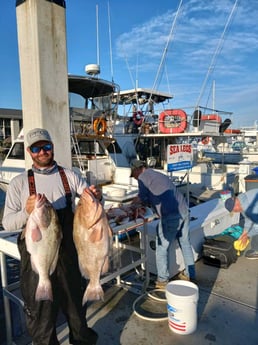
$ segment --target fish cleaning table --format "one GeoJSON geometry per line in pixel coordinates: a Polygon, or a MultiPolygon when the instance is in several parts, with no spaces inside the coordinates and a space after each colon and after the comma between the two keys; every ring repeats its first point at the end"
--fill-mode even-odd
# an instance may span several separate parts
{"type": "MultiPolygon", "coordinates": [[[[118,264],[113,271],[106,274],[101,280],[101,284],[104,284],[113,280],[116,279],[117,285],[126,286],[125,282],[121,278],[121,276],[135,268],[141,266],[145,273],[145,278],[142,286],[142,290],[145,290],[149,283],[149,274],[147,262],[147,238],[148,234],[147,227],[148,222],[152,220],[153,216],[151,213],[142,218],[137,219],[118,226],[112,227],[114,239],[113,242],[113,248],[112,252],[118,252],[118,264]],[[130,244],[122,243],[119,239],[120,234],[126,234],[135,229],[139,234],[140,239],[138,247],[130,244]],[[123,250],[128,250],[139,254],[139,258],[123,265],[122,263],[121,256],[123,250]]],[[[7,345],[11,345],[14,344],[12,340],[12,321],[10,305],[10,300],[19,306],[20,311],[23,306],[23,301],[14,294],[14,290],[19,289],[19,282],[11,284],[8,283],[7,261],[7,257],[10,257],[20,261],[20,256],[17,244],[17,239],[19,232],[14,232],[0,231],[0,264],[3,296],[6,327],[6,339],[7,345]]]]}
{"type": "Polygon", "coordinates": [[[141,292],[145,291],[149,283],[149,272],[147,262],[147,256],[148,230],[147,228],[149,220],[150,222],[153,218],[153,214],[151,213],[143,218],[139,218],[135,220],[127,222],[127,223],[112,227],[114,237],[113,248],[113,254],[118,252],[118,265],[114,265],[113,272],[108,274],[101,279],[101,284],[107,283],[113,279],[116,279],[118,285],[123,287],[127,284],[120,279],[122,275],[129,272],[133,269],[135,269],[139,266],[141,266],[145,273],[145,277],[141,292]],[[125,243],[120,241],[119,237],[124,234],[127,235],[134,230],[138,231],[139,239],[138,246],[132,245],[130,243],[125,243]],[[123,250],[127,250],[132,253],[139,253],[139,258],[123,264],[121,258],[123,250]]]}

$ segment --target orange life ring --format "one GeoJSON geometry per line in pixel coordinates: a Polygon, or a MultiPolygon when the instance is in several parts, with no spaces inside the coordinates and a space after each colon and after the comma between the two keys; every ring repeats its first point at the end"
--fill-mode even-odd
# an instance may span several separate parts
{"type": "Polygon", "coordinates": [[[107,124],[105,119],[100,117],[101,118],[96,118],[93,123],[93,129],[96,134],[101,135],[106,133],[107,128],[107,124]]]}
{"type": "Polygon", "coordinates": [[[169,109],[171,110],[166,110],[160,113],[159,116],[159,131],[162,133],[166,134],[181,133],[185,131],[187,127],[187,116],[186,114],[183,110],[179,109],[169,109]]]}
{"type": "Polygon", "coordinates": [[[210,142],[210,137],[206,136],[207,137],[203,137],[201,141],[203,145],[208,145],[210,142]]]}
{"type": "Polygon", "coordinates": [[[241,130],[237,129],[227,129],[223,132],[229,134],[240,134],[241,132],[241,130]]]}
{"type": "Polygon", "coordinates": [[[144,115],[143,115],[142,111],[136,111],[138,112],[134,112],[133,115],[133,121],[137,126],[141,126],[141,123],[142,125],[144,119],[144,115]]]}
{"type": "Polygon", "coordinates": [[[203,121],[207,120],[216,121],[220,123],[222,122],[222,120],[220,116],[216,114],[210,114],[206,115],[202,115],[201,117],[202,122],[203,121]]]}

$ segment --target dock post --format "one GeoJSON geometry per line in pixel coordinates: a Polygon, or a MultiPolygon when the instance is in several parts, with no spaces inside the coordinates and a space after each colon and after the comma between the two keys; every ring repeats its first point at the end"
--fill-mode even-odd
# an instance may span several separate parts
{"type": "MultiPolygon", "coordinates": [[[[16,0],[16,8],[18,39],[21,85],[23,120],[23,124],[26,146],[26,133],[31,129],[35,127],[40,127],[48,130],[54,142],[55,148],[55,158],[58,164],[71,168],[70,120],[69,116],[68,85],[66,38],[65,0],[16,0]]],[[[31,167],[31,160],[26,151],[25,160],[26,168],[31,167]]]]}

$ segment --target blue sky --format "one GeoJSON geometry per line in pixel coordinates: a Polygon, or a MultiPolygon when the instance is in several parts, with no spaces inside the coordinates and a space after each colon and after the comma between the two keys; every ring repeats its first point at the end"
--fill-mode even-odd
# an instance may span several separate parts
{"type": "MultiPolygon", "coordinates": [[[[109,80],[113,79],[122,89],[130,89],[136,86],[150,88],[154,86],[161,91],[170,92],[174,97],[171,105],[175,108],[183,108],[198,104],[211,107],[214,100],[216,109],[233,112],[233,126],[251,126],[258,117],[258,0],[183,0],[176,21],[174,19],[181,0],[163,0],[154,2],[147,0],[133,0],[129,1],[113,0],[106,1],[82,0],[66,0],[67,42],[68,72],[74,74],[84,74],[84,65],[100,62],[101,70],[100,78],[109,80]],[[98,40],[96,26],[96,7],[98,7],[98,40]],[[212,98],[212,86],[215,81],[215,97],[212,98]],[[97,57],[97,40],[99,49],[99,62],[97,57]],[[168,45],[168,36],[172,39],[168,45]],[[164,63],[162,58],[165,54],[164,63]]],[[[0,9],[0,41],[1,45],[0,64],[0,108],[21,108],[21,99],[17,37],[15,0],[1,0],[0,9]]]]}

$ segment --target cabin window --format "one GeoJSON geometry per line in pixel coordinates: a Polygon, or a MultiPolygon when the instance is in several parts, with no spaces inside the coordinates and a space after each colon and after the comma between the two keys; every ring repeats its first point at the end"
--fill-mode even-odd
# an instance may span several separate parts
{"type": "MultiPolygon", "coordinates": [[[[105,155],[105,152],[102,146],[96,141],[83,141],[83,140],[78,142],[79,151],[81,155],[105,155]]],[[[74,147],[72,150],[72,154],[74,154],[76,153],[74,147]]]]}
{"type": "Polygon", "coordinates": [[[25,159],[24,148],[24,143],[20,142],[16,142],[18,143],[15,143],[8,156],[9,159],[20,159],[24,160],[25,159]]]}

